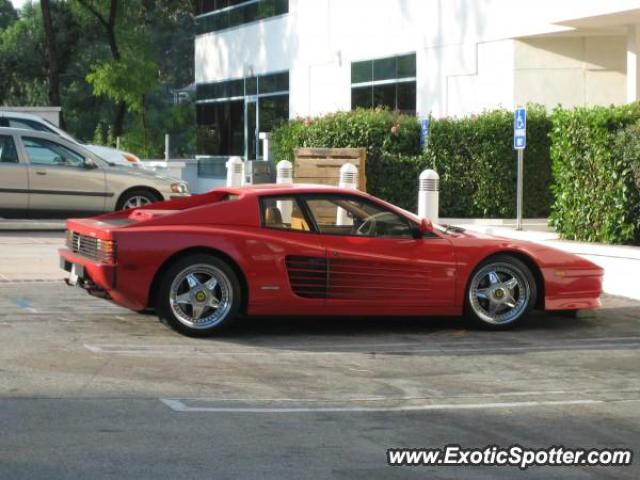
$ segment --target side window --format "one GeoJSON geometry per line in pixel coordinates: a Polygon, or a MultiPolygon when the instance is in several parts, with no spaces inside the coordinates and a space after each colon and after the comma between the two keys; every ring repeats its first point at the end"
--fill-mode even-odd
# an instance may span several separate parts
{"type": "Polygon", "coordinates": [[[390,211],[369,202],[349,197],[331,196],[324,198],[309,198],[306,202],[314,218],[320,232],[324,234],[395,238],[412,238],[413,232],[409,221],[390,211]]]}
{"type": "Polygon", "coordinates": [[[8,118],[7,118],[8,122],[8,126],[11,128],[16,128],[30,130],[38,130],[32,126],[29,122],[20,119],[8,118]]]}
{"type": "Polygon", "coordinates": [[[312,231],[297,201],[294,197],[287,196],[285,197],[270,197],[261,199],[261,208],[262,226],[266,228],[270,228],[286,230],[303,231],[307,232],[312,231]]]}
{"type": "Polygon", "coordinates": [[[0,138],[0,163],[19,163],[17,151],[13,137],[11,136],[2,135],[0,138]]]}
{"type": "Polygon", "coordinates": [[[79,167],[84,165],[85,159],[79,154],[57,143],[45,139],[24,137],[23,142],[29,161],[32,165],[53,166],[64,166],[79,167]]]}

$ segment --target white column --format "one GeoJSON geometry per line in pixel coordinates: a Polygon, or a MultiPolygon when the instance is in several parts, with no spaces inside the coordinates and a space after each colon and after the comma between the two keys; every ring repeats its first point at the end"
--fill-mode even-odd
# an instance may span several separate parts
{"type": "Polygon", "coordinates": [[[627,103],[631,103],[640,100],[640,61],[639,57],[640,51],[640,25],[628,25],[627,50],[627,103]]]}

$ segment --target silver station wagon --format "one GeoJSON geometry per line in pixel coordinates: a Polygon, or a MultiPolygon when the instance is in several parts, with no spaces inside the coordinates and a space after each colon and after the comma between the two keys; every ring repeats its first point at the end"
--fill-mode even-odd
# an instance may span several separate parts
{"type": "Polygon", "coordinates": [[[189,195],[188,185],[182,180],[159,175],[151,171],[112,164],[79,145],[52,134],[12,128],[0,128],[0,217],[13,218],[29,217],[33,218],[79,216],[88,216],[103,212],[139,207],[151,203],[189,195]]]}

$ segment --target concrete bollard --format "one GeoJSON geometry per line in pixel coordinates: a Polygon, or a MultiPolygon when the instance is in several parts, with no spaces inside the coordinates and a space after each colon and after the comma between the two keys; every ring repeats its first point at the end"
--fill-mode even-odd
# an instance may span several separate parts
{"type": "Polygon", "coordinates": [[[236,156],[237,157],[231,157],[226,164],[227,170],[227,187],[238,187],[243,185],[244,179],[244,162],[241,158],[236,156]]]}
{"type": "MultiPolygon", "coordinates": [[[[293,166],[291,162],[285,160],[278,163],[277,168],[277,172],[276,183],[282,185],[288,185],[293,184],[293,166]]],[[[290,201],[278,201],[277,206],[282,215],[283,222],[286,224],[291,224],[293,203],[290,201]]]]}
{"type": "Polygon", "coordinates": [[[439,190],[440,176],[433,170],[424,170],[419,177],[418,216],[422,218],[430,219],[432,223],[439,223],[439,190]]]}
{"type": "MultiPolygon", "coordinates": [[[[339,186],[340,188],[357,190],[358,186],[358,170],[356,166],[350,163],[347,163],[340,168],[340,177],[339,186]]],[[[353,225],[353,220],[345,209],[341,208],[338,208],[337,213],[337,225],[342,226],[346,226],[353,225]]]]}

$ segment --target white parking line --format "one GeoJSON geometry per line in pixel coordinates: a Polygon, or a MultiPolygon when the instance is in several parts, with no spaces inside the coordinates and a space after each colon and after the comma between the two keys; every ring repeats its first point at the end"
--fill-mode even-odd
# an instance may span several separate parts
{"type": "Polygon", "coordinates": [[[513,402],[480,403],[466,404],[436,404],[378,407],[364,407],[360,406],[348,407],[227,407],[200,407],[187,405],[183,400],[163,398],[159,400],[174,411],[184,413],[255,413],[259,414],[270,413],[354,413],[389,412],[433,411],[448,410],[508,409],[553,406],[582,405],[592,405],[606,403],[602,400],[593,400],[589,399],[583,400],[539,401],[513,402]]]}

